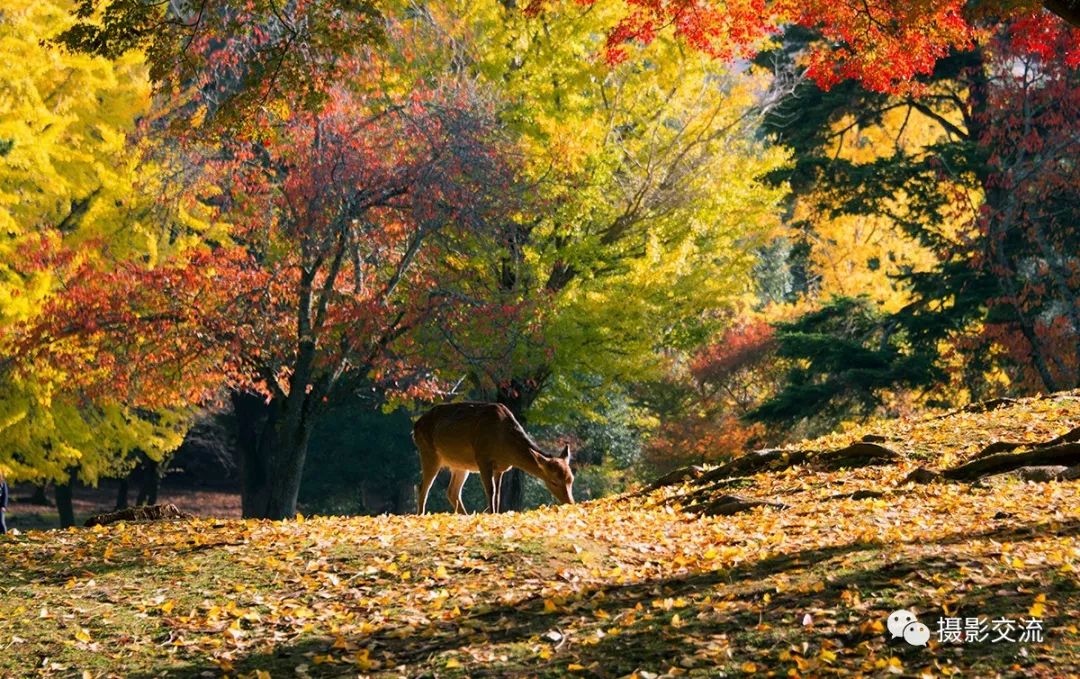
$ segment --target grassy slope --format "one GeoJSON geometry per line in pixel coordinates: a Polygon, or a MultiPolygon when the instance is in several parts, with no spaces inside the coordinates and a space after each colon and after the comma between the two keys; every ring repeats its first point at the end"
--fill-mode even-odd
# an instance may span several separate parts
{"type": "Polygon", "coordinates": [[[931,420],[881,422],[814,442],[814,447],[841,446],[866,433],[884,434],[907,459],[900,465],[825,474],[798,469],[759,475],[737,488],[741,495],[781,500],[789,509],[759,509],[731,517],[697,518],[677,511],[680,487],[638,498],[618,498],[518,515],[328,518],[282,523],[207,520],[30,534],[0,540],[0,676],[267,676],[354,676],[358,674],[421,676],[615,676],[755,674],[1005,675],[1060,676],[1080,672],[1077,572],[1080,559],[1080,482],[1025,484],[1005,477],[976,487],[965,484],[897,485],[916,464],[942,466],[965,458],[993,439],[1046,440],[1080,424],[1080,394],[1065,394],[1003,410],[931,420]],[[889,611],[902,606],[913,610],[934,630],[939,615],[1022,618],[1041,612],[1047,643],[908,646],[890,639],[882,626],[889,611]],[[858,500],[833,497],[859,489],[885,490],[885,498],[858,500]]]}

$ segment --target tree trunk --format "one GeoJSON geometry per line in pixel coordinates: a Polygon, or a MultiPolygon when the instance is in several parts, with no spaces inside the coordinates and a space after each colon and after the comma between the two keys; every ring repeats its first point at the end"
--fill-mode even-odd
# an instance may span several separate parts
{"type": "Polygon", "coordinates": [[[57,483],[54,490],[61,528],[67,528],[75,525],[75,520],[72,497],[72,490],[75,480],[75,471],[72,470],[67,481],[63,484],[57,483]]]}
{"type": "Polygon", "coordinates": [[[503,475],[500,486],[499,505],[499,512],[522,511],[524,507],[525,474],[522,470],[515,467],[503,475]]]}
{"type": "Polygon", "coordinates": [[[135,504],[139,506],[152,505],[157,504],[160,481],[160,467],[158,462],[147,458],[140,465],[142,469],[140,487],[139,493],[135,504]]]}
{"type": "MultiPolygon", "coordinates": [[[[522,427],[526,426],[525,413],[539,395],[539,387],[543,379],[513,379],[508,385],[498,388],[497,401],[509,408],[522,427]]],[[[500,489],[500,512],[522,511],[524,507],[525,473],[521,469],[511,468],[502,478],[500,489]]]]}
{"type": "Polygon", "coordinates": [[[52,502],[48,498],[46,493],[48,485],[48,482],[39,485],[35,485],[33,493],[30,500],[30,503],[41,506],[51,506],[52,502]]]}
{"type": "Polygon", "coordinates": [[[268,403],[256,394],[235,392],[231,395],[237,424],[239,466],[242,482],[242,513],[245,518],[285,519],[294,517],[312,421],[312,415],[304,395],[298,395],[299,403],[289,403],[287,399],[273,399],[268,403]]]}
{"type": "Polygon", "coordinates": [[[1080,26],[1080,0],[1045,0],[1044,5],[1047,9],[1056,14],[1073,26],[1080,26]]]}
{"type": "MultiPolygon", "coordinates": [[[[1017,227],[1015,220],[1017,207],[1015,194],[1001,186],[987,160],[977,173],[977,179],[985,192],[985,204],[994,211],[987,224],[986,249],[987,260],[994,263],[997,267],[995,278],[1004,297],[1008,299],[1014,313],[1017,326],[1030,348],[1030,359],[1046,389],[1052,393],[1061,389],[1050,368],[1049,361],[1058,357],[1046,351],[1037,333],[1034,322],[1028,315],[1022,305],[1019,292],[1016,287],[1017,266],[1010,255],[1007,240],[1017,227]]],[[[986,134],[986,122],[989,118],[989,79],[986,72],[986,60],[982,47],[977,47],[974,52],[976,60],[969,72],[970,78],[968,98],[969,110],[967,125],[969,139],[978,140],[986,134]]]]}
{"type": "Polygon", "coordinates": [[[302,417],[294,422],[291,417],[284,420],[275,436],[278,442],[273,454],[268,498],[263,517],[276,520],[290,519],[295,517],[297,510],[297,503],[310,434],[310,422],[306,422],[306,418],[302,417]]]}
{"type": "Polygon", "coordinates": [[[114,510],[117,511],[128,508],[129,480],[128,476],[119,479],[116,501],[114,510]]]}
{"type": "Polygon", "coordinates": [[[260,508],[265,507],[269,472],[267,468],[268,451],[263,448],[264,442],[261,435],[264,431],[272,431],[275,408],[271,408],[259,395],[245,392],[233,391],[230,395],[236,424],[237,444],[237,466],[240,472],[241,484],[242,515],[246,518],[256,518],[260,516],[260,508]]]}

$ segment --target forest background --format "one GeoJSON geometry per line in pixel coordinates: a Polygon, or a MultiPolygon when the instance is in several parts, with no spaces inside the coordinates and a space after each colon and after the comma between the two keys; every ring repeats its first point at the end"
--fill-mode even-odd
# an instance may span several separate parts
{"type": "MultiPolygon", "coordinates": [[[[239,491],[244,516],[284,518],[303,513],[412,512],[418,467],[409,418],[433,402],[464,398],[504,402],[546,446],[569,442],[576,455],[578,499],[604,496],[682,465],[719,462],[747,450],[835,430],[873,416],[899,416],[924,408],[1077,388],[1080,384],[1080,43],[1072,4],[1010,2],[867,3],[859,10],[820,3],[482,2],[178,2],[163,4],[10,0],[0,22],[0,101],[0,471],[10,480],[54,489],[62,523],[72,523],[71,488],[139,475],[150,501],[162,476],[189,484],[226,479],[239,491]]],[[[507,510],[549,501],[542,487],[522,475],[507,475],[507,510]]],[[[480,487],[469,484],[466,503],[480,506],[480,487]]]]}

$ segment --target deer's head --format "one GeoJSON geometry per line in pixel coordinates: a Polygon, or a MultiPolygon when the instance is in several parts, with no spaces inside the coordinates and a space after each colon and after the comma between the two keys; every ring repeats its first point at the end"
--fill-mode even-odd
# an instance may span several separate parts
{"type": "Polygon", "coordinates": [[[559,456],[545,459],[543,463],[544,473],[544,483],[556,499],[565,504],[574,504],[572,489],[574,476],[570,466],[571,457],[569,444],[566,444],[559,456]]]}

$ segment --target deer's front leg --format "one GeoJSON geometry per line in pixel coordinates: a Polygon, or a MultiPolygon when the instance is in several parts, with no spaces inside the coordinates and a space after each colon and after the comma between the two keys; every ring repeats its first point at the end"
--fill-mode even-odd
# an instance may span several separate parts
{"type": "Polygon", "coordinates": [[[504,472],[502,471],[494,471],[493,476],[494,499],[493,506],[493,513],[499,513],[501,506],[501,482],[504,472]]]}

